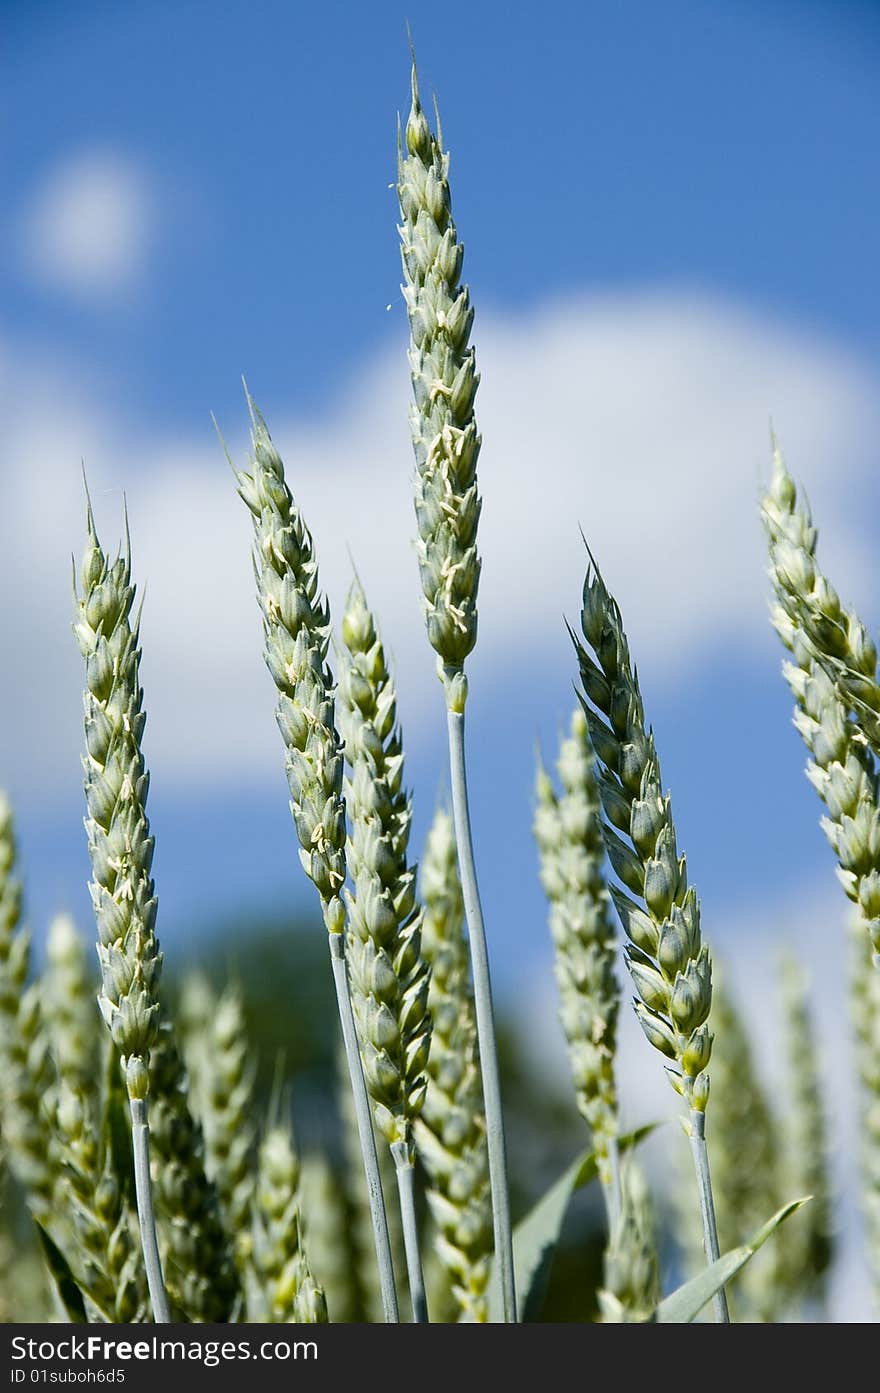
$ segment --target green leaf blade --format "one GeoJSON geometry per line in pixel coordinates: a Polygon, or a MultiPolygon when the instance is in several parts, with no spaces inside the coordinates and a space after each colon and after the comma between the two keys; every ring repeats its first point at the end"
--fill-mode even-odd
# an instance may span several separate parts
{"type": "Polygon", "coordinates": [[[735,1276],[783,1222],[809,1201],[809,1196],[788,1202],[744,1244],[728,1252],[661,1301],[656,1310],[655,1319],[658,1323],[691,1323],[713,1296],[735,1276]]]}

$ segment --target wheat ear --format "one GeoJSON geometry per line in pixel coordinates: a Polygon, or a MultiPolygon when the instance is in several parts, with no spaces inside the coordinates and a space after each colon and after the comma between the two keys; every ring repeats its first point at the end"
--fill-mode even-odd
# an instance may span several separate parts
{"type": "Polygon", "coordinates": [[[485,1322],[488,1318],[487,1290],[492,1255],[492,1213],[476,1024],[453,823],[448,813],[438,808],[429,831],[421,861],[420,890],[424,911],[422,926],[422,952],[431,969],[429,1003],[433,1020],[432,1046],[427,1066],[428,1084],[422,1115],[415,1128],[419,1155],[429,1178],[428,1201],[437,1232],[434,1248],[449,1277],[456,1306],[462,1321],[485,1322]]]}
{"type": "Polygon", "coordinates": [[[85,662],[84,716],[86,752],[83,762],[87,814],[85,822],[93,876],[90,887],[98,931],[98,952],[102,975],[99,1004],[122,1063],[131,1112],[137,1202],[147,1278],[155,1321],[167,1322],[170,1318],[157,1241],[150,1170],[148,1106],[150,1049],[158,1026],[157,988],[162,962],[155,934],[156,902],[151,872],[154,845],[146,812],[148,777],[140,744],[146,719],[139,680],[139,616],[131,617],[136,592],[131,582],[130,548],[126,531],[126,551],[111,562],[99,544],[90,502],[87,508],[88,543],[80,569],[82,596],[76,595],[75,635],[85,662]]]}
{"type": "Polygon", "coordinates": [[[17,854],[12,810],[6,795],[0,791],[0,1124],[10,1168],[24,1190],[28,1205],[35,1217],[45,1224],[52,1219],[52,1202],[57,1173],[43,1101],[52,1082],[46,1035],[42,1028],[39,987],[35,984],[26,987],[30,957],[30,938],[21,921],[21,885],[16,873],[17,854]]]}
{"type": "Polygon", "coordinates": [[[413,394],[410,420],[415,456],[415,507],[418,531],[417,549],[428,638],[437,655],[438,671],[445,687],[454,821],[472,964],[478,1034],[482,1068],[496,1250],[505,1322],[517,1319],[505,1141],[487,945],[475,863],[467,790],[464,728],[467,687],[464,664],[476,641],[480,562],[475,541],[481,505],[476,475],[480,442],[473,407],[478,381],[474,350],[468,344],[473,316],[467,288],[460,283],[463,253],[451,212],[448,154],[443,153],[441,132],[434,136],[420,102],[416,70],[413,63],[411,108],[399,148],[398,174],[404,289],[410,328],[409,356],[413,394]]]}
{"type": "Polygon", "coordinates": [[[426,1322],[427,1315],[415,1212],[413,1124],[421,1110],[427,1084],[424,1072],[431,1039],[431,1019],[428,1009],[429,971],[420,951],[421,912],[416,899],[416,874],[407,857],[412,805],[403,785],[404,757],[393,682],[376,626],[357,578],[350,588],[343,616],[338,715],[350,772],[345,789],[350,828],[346,859],[354,890],[346,892],[348,907],[347,950],[350,986],[367,1085],[372,1099],[376,1124],[394,1158],[402,1215],[410,1294],[416,1323],[426,1322]]]}
{"type": "Polygon", "coordinates": [[[854,1047],[859,1086],[859,1151],[862,1209],[864,1220],[864,1245],[873,1288],[875,1307],[880,1311],[880,975],[871,968],[869,946],[861,925],[856,924],[851,932],[850,987],[851,1018],[854,1031],[854,1047]]]}
{"type": "Polygon", "coordinates": [[[774,441],[772,482],[761,506],[769,547],[769,570],[774,589],[773,625],[792,658],[782,667],[797,704],[794,721],[811,756],[806,773],[828,810],[820,822],[837,857],[839,877],[847,895],[857,905],[880,964],[880,789],[875,758],[858,724],[850,718],[849,697],[841,694],[834,674],[841,663],[867,680],[876,672],[877,652],[857,616],[843,610],[836,592],[816,562],[817,535],[807,505],[798,498],[796,488],[774,441]]]}
{"type": "Polygon", "coordinates": [[[215,1004],[204,1037],[203,1106],[201,1116],[204,1131],[206,1172],[216,1188],[226,1229],[232,1237],[238,1268],[244,1272],[249,1252],[250,1238],[248,1223],[254,1182],[253,1169],[256,1135],[252,1114],[255,1065],[248,1042],[240,992],[229,986],[215,1004]]]}
{"type": "MultiPolygon", "coordinates": [[[[724,1252],[739,1245],[781,1206],[781,1136],[759,1075],[746,1027],[731,994],[715,983],[710,1021],[715,1037],[712,1060],[712,1129],[709,1141],[720,1244],[724,1252]]],[[[730,1293],[736,1317],[747,1322],[775,1323],[785,1310],[780,1252],[799,1219],[781,1232],[779,1239],[756,1255],[734,1282],[730,1293]]]]}
{"type": "Polygon", "coordinates": [[[278,691],[276,717],[284,744],[292,813],[304,870],[318,891],[328,938],[337,1002],[357,1115],[361,1149],[369,1195],[386,1322],[397,1321],[398,1311],[390,1246],[369,1101],[359,1053],[345,958],[345,910],[341,894],[346,875],[342,745],[334,722],[334,690],[327,660],[330,632],[329,611],[319,592],[317,565],[310,536],[285,480],[283,464],[259,412],[248,395],[252,426],[251,472],[235,470],[239,493],[251,513],[254,531],[254,565],[264,625],[265,659],[278,691]]]}
{"type": "Polygon", "coordinates": [[[133,1233],[130,1214],[107,1157],[101,1154],[107,1139],[99,1140],[95,1126],[93,1099],[62,1077],[55,1113],[55,1133],[59,1148],[62,1171],[59,1199],[66,1206],[76,1246],[76,1272],[80,1287],[105,1321],[125,1323],[143,1321],[147,1308],[147,1296],[136,1238],[133,1233]]]}
{"type": "Polygon", "coordinates": [[[604,1259],[604,1284],[598,1295],[600,1313],[605,1323],[638,1323],[651,1321],[659,1299],[660,1289],[654,1213],[650,1193],[640,1168],[633,1161],[628,1161],[622,1173],[620,1188],[620,1205],[611,1221],[609,1240],[604,1259]]]}
{"type": "Polygon", "coordinates": [[[328,1318],[324,1292],[312,1276],[304,1245],[299,1194],[299,1161],[287,1132],[281,1126],[273,1126],[267,1131],[259,1150],[258,1174],[253,1203],[253,1228],[252,1261],[265,1312],[264,1319],[271,1322],[326,1323],[328,1318]]]}
{"type": "Polygon", "coordinates": [[[317,1281],[325,1292],[329,1319],[334,1323],[348,1323],[356,1320],[356,1299],[352,1269],[354,1253],[348,1226],[345,1197],[332,1167],[324,1155],[313,1151],[303,1155],[300,1182],[305,1233],[311,1267],[317,1281]]]}
{"type": "Polygon", "coordinates": [[[790,1104],[786,1145],[788,1193],[811,1195],[811,1201],[797,1222],[790,1225],[782,1250],[789,1270],[789,1286],[793,1293],[813,1304],[821,1312],[827,1300],[828,1275],[834,1252],[832,1204],[827,1126],[823,1082],[815,1026],[809,1000],[808,979],[802,963],[789,951],[782,960],[782,993],[788,1068],[787,1089],[790,1104]]]}
{"type": "MultiPolygon", "coordinates": [[[[360,1143],[357,1115],[351,1090],[347,1085],[348,1067],[341,1039],[337,1055],[337,1097],[342,1130],[342,1151],[344,1164],[343,1189],[350,1213],[359,1303],[369,1323],[381,1322],[383,1318],[383,1296],[372,1231],[370,1196],[362,1182],[362,1169],[359,1165],[360,1143]]],[[[405,1301],[407,1294],[402,1275],[406,1270],[406,1258],[399,1201],[397,1197],[396,1172],[388,1145],[378,1144],[377,1151],[380,1179],[387,1216],[389,1239],[394,1272],[399,1275],[398,1300],[405,1301]]]]}
{"type": "Polygon", "coordinates": [[[87,965],[85,945],[70,915],[61,914],[54,917],[49,926],[47,949],[47,963],[43,979],[43,1010],[59,1078],[75,1090],[96,1099],[99,1092],[95,1082],[99,1077],[100,1043],[100,1015],[96,1008],[94,984],[87,965]]]}
{"type": "MultiPolygon", "coordinates": [[[[663,792],[659,762],[652,733],[646,728],[643,704],[619,610],[592,562],[586,571],[581,618],[583,642],[572,632],[584,695],[582,703],[598,764],[605,844],[613,870],[630,894],[615,886],[610,891],[629,942],[625,956],[638,997],[634,1008],[648,1042],[670,1061],[666,1074],[689,1108],[684,1127],[690,1140],[697,1178],[707,1263],[717,1261],[719,1249],[705,1132],[705,1114],[709,1093],[708,1065],[712,1039],[707,1023],[712,1000],[710,955],[701,935],[699,901],[688,883],[685,857],[678,854],[670,797],[663,792]]],[[[729,1320],[723,1288],[712,1301],[717,1321],[729,1320]]]]}
{"type": "Polygon", "coordinates": [[[621,990],[615,974],[618,938],[610,918],[610,901],[604,875],[605,852],[600,815],[601,808],[594,758],[583,711],[578,707],[572,715],[569,735],[561,742],[557,767],[561,788],[559,794],[540,762],[537,775],[534,832],[539,852],[542,885],[548,898],[562,1019],[580,1111],[592,1132],[600,1176],[611,1223],[620,1202],[617,1093],[615,1079],[616,1030],[621,990]]]}

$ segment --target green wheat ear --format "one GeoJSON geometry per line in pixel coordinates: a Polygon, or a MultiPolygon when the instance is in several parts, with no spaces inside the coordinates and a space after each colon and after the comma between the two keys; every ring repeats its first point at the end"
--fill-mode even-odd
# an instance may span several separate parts
{"type": "Polygon", "coordinates": [[[880,975],[872,969],[870,946],[860,923],[851,928],[850,967],[850,1005],[859,1088],[859,1151],[862,1211],[864,1220],[864,1247],[872,1284],[875,1308],[880,1312],[880,975]]]}
{"type": "Polygon", "coordinates": [[[550,907],[550,924],[555,950],[555,970],[560,996],[561,1015],[580,1110],[593,1135],[600,1176],[612,1220],[618,1200],[617,1151],[618,1121],[615,1058],[620,989],[616,978],[617,934],[611,921],[610,900],[604,876],[605,851],[600,818],[601,804],[593,752],[583,711],[578,707],[572,715],[569,734],[561,741],[557,767],[561,788],[558,793],[540,761],[536,781],[536,804],[533,827],[540,858],[541,879],[550,907]]]}
{"type": "Polygon", "coordinates": [[[417,548],[428,637],[438,656],[438,666],[451,702],[464,699],[463,666],[476,641],[480,562],[475,541],[481,506],[476,476],[480,442],[473,406],[479,380],[473,347],[468,342],[473,319],[467,287],[460,284],[463,253],[451,212],[448,156],[431,130],[420,101],[415,64],[412,69],[412,103],[398,155],[398,191],[401,213],[401,250],[411,342],[409,355],[413,395],[410,422],[416,462],[415,507],[418,530],[417,548]]]}
{"type": "Polygon", "coordinates": [[[802,964],[791,951],[782,958],[782,990],[788,1070],[787,1087],[789,1106],[786,1153],[788,1186],[795,1186],[795,1193],[811,1194],[811,1201],[797,1221],[789,1226],[781,1249],[788,1267],[788,1285],[797,1298],[810,1304],[821,1313],[827,1300],[828,1279],[834,1252],[832,1201],[824,1082],[816,1026],[809,998],[807,974],[802,964]]]}
{"type": "MultiPolygon", "coordinates": [[[[705,1134],[705,1114],[709,1096],[708,1066],[713,1042],[708,1022],[712,999],[712,966],[709,950],[702,938],[699,901],[688,881],[686,858],[679,853],[670,797],[664,791],[654,736],[646,723],[643,702],[619,609],[590,557],[584,584],[580,638],[572,630],[583,692],[581,700],[598,769],[598,781],[604,813],[603,834],[609,861],[621,885],[610,891],[628,942],[625,957],[637,995],[633,1006],[647,1041],[667,1060],[666,1074],[689,1108],[684,1121],[695,1163],[707,1262],[717,1261],[719,1250],[705,1134]]],[[[725,1323],[729,1318],[723,1289],[714,1299],[716,1319],[725,1323]]]]}
{"type": "Polygon", "coordinates": [[[486,1132],[475,1014],[453,823],[448,813],[438,808],[428,834],[421,862],[420,887],[423,905],[422,952],[431,969],[429,1001],[434,1023],[425,1104],[415,1130],[419,1154],[429,1180],[427,1199],[437,1231],[433,1251],[446,1272],[460,1321],[483,1322],[488,1320],[487,1288],[490,1274],[493,1240],[486,1132]]]}
{"type": "Polygon", "coordinates": [[[412,1124],[420,1113],[426,1089],[425,1069],[431,1037],[431,1018],[428,1009],[428,968],[421,955],[421,911],[416,898],[416,872],[407,858],[412,804],[403,784],[404,758],[393,680],[382,643],[359,580],[352,581],[343,615],[338,714],[350,771],[345,790],[350,822],[347,859],[354,890],[347,892],[348,918],[347,952],[352,996],[367,1081],[373,1100],[376,1124],[390,1147],[400,1142],[412,1160],[412,1124]]]}
{"type": "Polygon", "coordinates": [[[263,1319],[271,1322],[326,1323],[328,1318],[324,1293],[312,1275],[305,1249],[299,1190],[300,1162],[287,1131],[274,1124],[266,1133],[259,1150],[257,1178],[253,1201],[253,1237],[251,1261],[263,1319]]]}
{"type": "Polygon", "coordinates": [[[317,889],[327,932],[335,992],[358,1119],[359,1135],[370,1200],[386,1322],[398,1321],[397,1296],[369,1100],[363,1074],[350,993],[345,948],[346,911],[341,891],[346,878],[346,834],[343,792],[343,747],[335,722],[335,691],[327,659],[330,637],[329,609],[319,590],[318,569],[311,537],[286,481],[283,462],[249,393],[252,447],[249,470],[234,470],[240,496],[251,513],[254,540],[253,559],[265,642],[264,657],[278,693],[276,717],[284,745],[290,804],[304,871],[317,889]]]}
{"type": "Polygon", "coordinates": [[[876,756],[857,720],[851,719],[852,685],[838,681],[843,670],[858,674],[864,687],[876,679],[877,651],[856,614],[844,610],[834,588],[818,566],[816,551],[818,534],[774,440],[772,481],[762,504],[775,602],[771,610],[773,624],[791,658],[782,667],[797,704],[794,722],[810,754],[807,775],[828,810],[820,822],[837,858],[839,878],[848,897],[856,904],[880,965],[880,794],[876,756]]]}
{"type": "Polygon", "coordinates": [[[504,1322],[516,1321],[516,1296],[504,1125],[487,944],[474,855],[467,786],[464,719],[468,690],[464,664],[476,641],[480,563],[476,542],[481,503],[475,474],[480,445],[473,405],[479,379],[469,341],[472,317],[467,288],[460,285],[463,252],[451,214],[448,155],[443,152],[439,127],[435,136],[421,106],[416,70],[413,62],[411,107],[402,140],[398,131],[398,192],[401,215],[400,236],[410,334],[409,357],[413,396],[410,418],[415,457],[415,507],[418,529],[417,549],[428,638],[437,655],[437,668],[445,689],[453,812],[473,974],[475,1008],[481,1061],[495,1239],[504,1322]]]}
{"type": "Polygon", "coordinates": [[[35,984],[26,987],[30,961],[30,936],[21,923],[21,885],[16,873],[17,852],[12,808],[5,794],[0,790],[0,1128],[9,1165],[24,1190],[29,1208],[42,1223],[52,1220],[53,1197],[58,1171],[44,1102],[52,1081],[47,1039],[43,1028],[39,987],[35,984]]]}

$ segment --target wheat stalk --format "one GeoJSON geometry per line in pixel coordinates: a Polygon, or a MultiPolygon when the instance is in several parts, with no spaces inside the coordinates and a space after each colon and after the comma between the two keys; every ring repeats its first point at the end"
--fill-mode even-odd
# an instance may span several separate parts
{"type": "Polygon", "coordinates": [[[445,689],[454,821],[473,970],[477,1025],[482,1068],[495,1239],[505,1322],[517,1319],[504,1131],[487,946],[476,871],[467,790],[464,721],[468,686],[463,666],[476,641],[480,564],[476,541],[481,504],[475,472],[480,445],[473,405],[479,380],[473,348],[468,345],[473,316],[467,288],[460,284],[463,252],[451,213],[448,154],[442,151],[442,133],[433,134],[420,102],[416,70],[413,62],[411,108],[399,148],[398,175],[404,292],[410,327],[410,362],[413,396],[410,419],[415,456],[415,507],[418,530],[417,548],[427,632],[445,689]]]}
{"type": "Polygon", "coordinates": [[[605,850],[601,827],[599,790],[585,716],[579,707],[572,715],[569,735],[561,742],[557,767],[562,792],[558,793],[539,760],[534,830],[539,851],[542,883],[550,905],[550,924],[555,950],[555,971],[560,995],[561,1015],[580,1110],[592,1133],[610,1222],[619,1206],[618,1115],[615,1069],[616,1033],[620,991],[616,976],[617,937],[610,919],[610,903],[604,873],[605,850]]]}
{"type": "Polygon", "coordinates": [[[357,1115],[361,1150],[369,1195],[386,1322],[398,1320],[397,1299],[375,1141],[350,996],[344,944],[345,910],[341,894],[346,875],[342,745],[334,721],[334,691],[327,660],[330,631],[329,611],[319,592],[317,567],[311,537],[286,483],[283,464],[261,416],[248,395],[252,426],[251,471],[235,470],[239,493],[251,513],[254,531],[254,565],[264,625],[265,659],[279,693],[276,716],[284,744],[292,816],[299,841],[301,864],[318,891],[328,938],[337,1002],[357,1115]]]}
{"type": "Polygon", "coordinates": [[[428,1085],[421,1118],[415,1127],[419,1154],[429,1178],[428,1201],[437,1232],[434,1249],[451,1281],[453,1295],[462,1321],[485,1322],[488,1318],[487,1288],[492,1254],[492,1218],[485,1122],[482,1112],[482,1088],[471,983],[453,823],[447,812],[438,808],[427,837],[421,863],[420,889],[423,906],[422,952],[431,969],[429,1003],[433,1020],[432,1045],[427,1067],[428,1085]]]}
{"type": "MultiPolygon", "coordinates": [[[[634,1009],[647,1039],[669,1062],[666,1074],[690,1110],[684,1123],[695,1163],[707,1263],[717,1261],[719,1248],[705,1132],[705,1114],[709,1093],[708,1065],[712,1041],[707,1022],[712,1000],[710,955],[701,935],[699,903],[693,888],[688,886],[686,860],[678,852],[670,798],[663,793],[660,767],[652,733],[646,728],[642,699],[618,608],[591,561],[584,582],[581,628],[586,647],[571,630],[578,658],[589,737],[598,760],[600,793],[604,811],[603,834],[611,866],[629,894],[614,886],[610,891],[629,942],[625,956],[638,997],[634,1009]]],[[[717,1321],[729,1319],[723,1289],[712,1301],[717,1321]]]]}
{"type": "Polygon", "coordinates": [[[376,1124],[394,1158],[403,1225],[413,1318],[420,1324],[428,1319],[414,1205],[414,1165],[413,1124],[421,1110],[427,1084],[424,1073],[432,1034],[428,1006],[429,972],[420,952],[421,913],[416,899],[416,874],[407,857],[412,805],[403,786],[404,758],[396,707],[396,693],[383,648],[359,580],[354,579],[343,613],[338,713],[350,774],[344,791],[351,825],[346,857],[354,891],[346,892],[348,904],[347,950],[350,986],[367,1085],[372,1099],[376,1124]]]}
{"type": "Polygon", "coordinates": [[[847,895],[857,906],[880,961],[880,791],[875,760],[834,679],[835,664],[842,662],[867,678],[876,670],[876,650],[856,615],[844,611],[834,588],[818,567],[816,556],[817,533],[774,440],[772,481],[761,508],[768,540],[771,578],[776,596],[771,620],[791,658],[782,668],[797,703],[794,722],[810,754],[807,775],[827,808],[821,824],[837,856],[839,877],[847,895]]]}
{"type": "Polygon", "coordinates": [[[6,795],[0,791],[0,1122],[10,1167],[24,1189],[30,1209],[40,1222],[50,1222],[57,1170],[43,1101],[51,1086],[51,1070],[46,1037],[42,1027],[39,987],[35,984],[26,989],[30,955],[30,936],[21,923],[21,886],[16,874],[17,855],[12,810],[6,795]]]}
{"type": "Polygon", "coordinates": [[[265,1312],[264,1319],[277,1322],[327,1323],[327,1309],[323,1291],[313,1278],[304,1246],[299,1196],[299,1162],[288,1135],[282,1127],[274,1126],[267,1131],[259,1150],[258,1174],[253,1203],[253,1229],[252,1262],[265,1312]]]}

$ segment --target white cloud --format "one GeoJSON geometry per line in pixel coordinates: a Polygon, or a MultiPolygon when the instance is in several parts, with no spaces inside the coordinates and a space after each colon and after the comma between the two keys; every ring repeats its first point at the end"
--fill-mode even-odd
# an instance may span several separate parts
{"type": "Polygon", "coordinates": [[[20,224],[25,259],[33,274],[51,287],[80,296],[102,295],[126,290],[138,281],[154,232],[154,207],[147,177],[129,157],[113,151],[91,150],[73,156],[51,170],[34,193],[20,224]]]}
{"type": "MultiPolygon", "coordinates": [[[[473,661],[474,686],[488,703],[498,682],[518,696],[544,688],[551,673],[564,704],[570,666],[561,615],[577,613],[584,566],[580,521],[623,605],[634,648],[653,688],[685,681],[718,644],[743,649],[770,642],[757,501],[759,474],[765,470],[770,405],[796,473],[808,482],[823,530],[823,550],[845,594],[865,596],[869,571],[861,518],[870,503],[863,443],[877,437],[876,382],[845,352],[724,302],[670,295],[580,301],[519,318],[485,320],[480,335],[483,519],[480,639],[473,661]]],[[[136,576],[148,587],[143,633],[152,766],[165,787],[197,777],[205,785],[277,774],[277,747],[249,566],[249,525],[209,426],[200,439],[157,438],[98,406],[96,393],[63,368],[24,362],[7,352],[3,379],[5,544],[0,555],[0,585],[13,602],[2,607],[0,639],[18,657],[1,698],[3,766],[21,772],[37,763],[42,779],[75,768],[78,665],[68,633],[69,553],[82,545],[80,455],[87,460],[100,529],[107,540],[120,530],[122,488],[131,506],[136,576]]],[[[411,545],[410,450],[406,425],[407,383],[398,353],[379,355],[341,396],[327,419],[308,425],[284,415],[283,405],[263,403],[318,549],[322,577],[337,614],[349,577],[349,544],[399,666],[402,708],[411,744],[417,737],[426,701],[435,704],[433,661],[424,638],[411,545]]],[[[245,441],[224,421],[239,456],[245,441]]]]}

